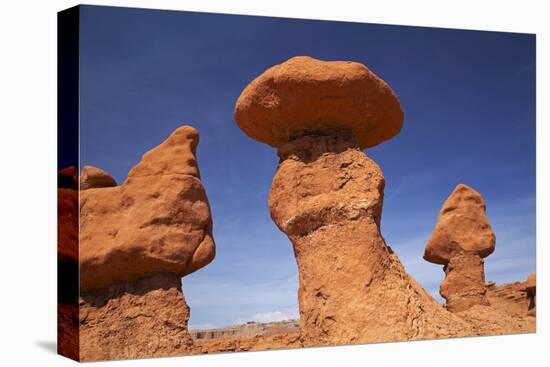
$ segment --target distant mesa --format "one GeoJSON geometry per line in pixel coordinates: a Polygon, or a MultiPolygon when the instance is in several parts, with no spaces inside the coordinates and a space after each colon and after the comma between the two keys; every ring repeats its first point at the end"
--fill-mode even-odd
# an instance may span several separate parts
{"type": "Polygon", "coordinates": [[[80,190],[85,190],[93,188],[113,187],[118,185],[116,182],[108,173],[101,169],[90,165],[85,165],[82,170],[80,176],[80,190]]]}
{"type": "Polygon", "coordinates": [[[237,124],[250,138],[277,148],[298,137],[329,131],[337,132],[342,130],[351,132],[353,139],[361,149],[375,146],[394,137],[400,132],[403,122],[403,113],[397,98],[387,83],[378,77],[363,64],[347,61],[323,61],[305,56],[297,56],[268,69],[248,85],[242,92],[236,103],[234,113],[237,124]]]}

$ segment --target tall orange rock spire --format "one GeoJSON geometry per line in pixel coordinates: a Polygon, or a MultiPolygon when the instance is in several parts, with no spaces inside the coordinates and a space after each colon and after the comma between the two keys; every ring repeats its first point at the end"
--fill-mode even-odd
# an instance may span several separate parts
{"type": "Polygon", "coordinates": [[[469,326],[440,305],[406,273],[396,254],[387,246],[380,232],[385,181],[380,167],[361,150],[379,144],[399,134],[403,121],[403,114],[396,96],[388,85],[362,64],[351,62],[326,62],[307,57],[295,57],[266,71],[245,88],[235,105],[235,118],[239,127],[250,137],[277,148],[280,161],[269,193],[269,207],[272,218],[281,231],[286,234],[292,243],[298,267],[299,281],[300,332],[303,345],[323,345],[406,340],[453,336],[468,333],[469,326]]]}

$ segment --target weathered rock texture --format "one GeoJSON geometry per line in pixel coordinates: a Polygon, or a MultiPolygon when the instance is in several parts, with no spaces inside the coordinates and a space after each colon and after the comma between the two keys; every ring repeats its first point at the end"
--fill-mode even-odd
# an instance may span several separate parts
{"type": "Polygon", "coordinates": [[[407,274],[397,257],[386,244],[380,233],[384,178],[379,167],[362,152],[362,148],[376,145],[396,135],[400,130],[403,118],[399,103],[388,85],[361,64],[344,62],[324,62],[300,56],[269,69],[246,88],[238,99],[235,111],[236,122],[247,134],[255,139],[277,147],[280,161],[269,195],[269,207],[273,220],[292,242],[299,272],[299,292],[301,342],[306,346],[406,340],[463,335],[470,326],[446,311],[407,274]]]}
{"type": "Polygon", "coordinates": [[[85,165],[82,170],[80,177],[80,190],[84,190],[92,188],[110,187],[117,186],[116,182],[108,173],[101,169],[93,166],[85,165]]]}
{"type": "Polygon", "coordinates": [[[297,57],[266,71],[244,89],[235,106],[235,118],[240,128],[253,139],[277,147],[280,160],[269,195],[269,208],[273,220],[292,242],[299,271],[300,345],[307,346],[407,340],[461,336],[484,335],[502,332],[532,330],[531,318],[517,324],[513,315],[498,312],[476,298],[479,294],[485,297],[485,290],[482,259],[494,250],[495,237],[485,217],[485,207],[480,195],[465,186],[459,186],[441,212],[440,220],[426,251],[426,260],[446,265],[447,278],[442,291],[457,313],[452,313],[439,304],[407,274],[397,256],[385,242],[380,231],[384,185],[384,177],[379,167],[362,152],[363,148],[376,145],[395,136],[401,129],[403,115],[396,97],[390,87],[361,64],[341,62],[324,62],[305,57],[297,57]],[[465,304],[481,308],[478,313],[460,312],[465,304]]]}
{"type": "Polygon", "coordinates": [[[58,175],[58,217],[57,232],[58,236],[57,249],[57,274],[58,284],[57,288],[58,302],[57,308],[58,322],[58,353],[75,360],[79,360],[78,297],[78,186],[76,167],[69,167],[60,171],[58,175]]]}
{"type": "Polygon", "coordinates": [[[208,264],[216,254],[212,235],[212,221],[207,197],[201,182],[195,155],[199,137],[197,131],[188,125],[174,131],[166,141],[144,155],[140,163],[132,169],[123,185],[112,187],[91,187],[81,192],[80,221],[80,289],[81,360],[90,360],[146,357],[191,353],[192,341],[187,329],[189,310],[183,295],[180,278],[208,264]]]}
{"type": "Polygon", "coordinates": [[[475,305],[487,305],[484,268],[483,258],[494,252],[496,239],[485,213],[486,209],[484,200],[478,192],[463,184],[459,184],[444,203],[442,207],[435,227],[425,249],[424,259],[430,262],[444,265],[445,278],[440,287],[440,294],[447,300],[447,308],[453,312],[463,311],[475,305]]]}
{"type": "Polygon", "coordinates": [[[239,97],[235,109],[235,116],[238,126],[251,138],[278,148],[289,141],[306,133],[346,130],[351,132],[356,143],[362,148],[375,146],[399,134],[403,121],[403,115],[398,100],[388,85],[362,64],[354,62],[333,61],[329,62],[314,59],[310,57],[301,56],[292,58],[267,70],[247,86],[239,97]]]}
{"type": "Polygon", "coordinates": [[[193,344],[187,329],[189,310],[182,293],[180,277],[172,273],[163,273],[140,279],[136,281],[115,283],[103,289],[81,294],[80,308],[81,360],[86,361],[113,359],[121,359],[176,355],[190,352],[193,344]]]}
{"type": "Polygon", "coordinates": [[[212,222],[208,200],[200,179],[195,156],[199,137],[197,131],[188,125],[177,129],[165,142],[145,154],[140,162],[130,172],[125,182],[120,186],[88,189],[81,192],[80,225],[80,267],[81,289],[86,292],[109,285],[116,281],[129,281],[155,274],[167,272],[184,276],[208,264],[216,254],[212,234],[212,222]]]}
{"type": "Polygon", "coordinates": [[[299,138],[279,149],[281,161],[272,184],[269,200],[269,206],[273,220],[292,242],[299,272],[300,329],[303,344],[307,346],[406,340],[455,336],[466,332],[468,325],[447,312],[434,300],[406,273],[398,258],[386,244],[380,232],[384,179],[380,168],[361,151],[348,132],[324,136],[310,136],[299,138]]]}
{"type": "Polygon", "coordinates": [[[527,290],[529,286],[529,281],[522,282],[518,281],[509,284],[497,285],[490,281],[486,286],[487,291],[486,295],[491,308],[498,312],[505,312],[518,317],[532,316],[531,311],[533,307],[531,295],[527,290]]]}
{"type": "Polygon", "coordinates": [[[476,304],[463,311],[456,312],[455,314],[473,326],[474,335],[497,335],[536,332],[536,320],[531,308],[531,299],[525,290],[528,282],[517,282],[496,286],[492,281],[486,285],[486,297],[489,303],[482,305],[476,304]]]}

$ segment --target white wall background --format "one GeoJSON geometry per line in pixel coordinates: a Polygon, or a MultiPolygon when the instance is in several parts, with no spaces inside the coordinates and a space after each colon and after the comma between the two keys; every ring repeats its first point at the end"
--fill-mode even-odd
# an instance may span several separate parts
{"type": "MultiPolygon", "coordinates": [[[[46,1],[2,1],[0,13],[0,239],[0,357],[1,365],[62,366],[74,363],[55,354],[56,326],[56,100],[56,11],[78,4],[72,1],[50,0],[46,1]]],[[[537,33],[537,104],[538,112],[537,135],[537,200],[538,324],[538,334],[532,335],[490,337],[300,350],[230,354],[116,362],[106,362],[118,366],[236,366],[385,365],[461,366],[470,365],[533,366],[544,364],[550,339],[548,308],[548,251],[544,247],[550,242],[549,225],[549,181],[549,116],[550,35],[545,1],[473,1],[469,0],[441,1],[434,0],[396,1],[351,1],[343,0],[327,2],[230,0],[156,1],[89,1],[88,4],[141,7],[353,21],[378,23],[537,33]]]]}

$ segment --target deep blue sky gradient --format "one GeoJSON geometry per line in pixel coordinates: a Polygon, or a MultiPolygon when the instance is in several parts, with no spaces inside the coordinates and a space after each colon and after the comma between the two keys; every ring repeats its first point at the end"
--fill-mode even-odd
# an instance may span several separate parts
{"type": "Polygon", "coordinates": [[[465,183],[480,191],[486,200],[488,216],[498,237],[496,251],[486,262],[486,277],[499,283],[524,279],[535,267],[535,35],[256,17],[85,6],[81,8],[81,163],[105,168],[120,184],[144,152],[161,143],[176,127],[188,123],[200,131],[198,158],[203,182],[212,206],[217,256],[212,264],[183,279],[185,296],[192,310],[190,326],[221,326],[254,319],[265,320],[297,316],[297,269],[288,239],[272,224],[267,207],[267,195],[278,161],[275,149],[245,137],[233,120],[233,105],[243,88],[266,69],[296,55],[307,55],[325,60],[349,60],[362,62],[391,85],[401,102],[405,115],[404,129],[396,138],[365,152],[380,165],[387,179],[382,228],[386,241],[399,255],[407,270],[436,297],[443,276],[442,267],[422,261],[423,250],[442,204],[457,183],[465,183]]]}

